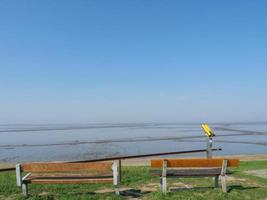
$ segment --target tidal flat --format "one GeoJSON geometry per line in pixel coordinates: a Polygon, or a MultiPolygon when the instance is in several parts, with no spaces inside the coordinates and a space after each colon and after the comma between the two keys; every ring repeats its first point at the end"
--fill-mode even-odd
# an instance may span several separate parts
{"type": "MultiPolygon", "coordinates": [[[[60,161],[102,158],[114,156],[120,156],[161,152],[174,151],[180,151],[206,148],[206,138],[201,128],[201,124],[179,123],[118,123],[116,124],[99,123],[95,124],[17,124],[0,125],[0,133],[1,137],[0,144],[0,163],[11,163],[31,161],[60,161]]],[[[227,155],[238,155],[243,154],[247,155],[258,154],[267,154],[267,123],[220,123],[216,124],[210,124],[216,135],[213,140],[213,147],[223,149],[219,152],[214,152],[214,156],[227,155]]],[[[203,156],[203,153],[183,155],[187,157],[192,156],[203,156]]]]}

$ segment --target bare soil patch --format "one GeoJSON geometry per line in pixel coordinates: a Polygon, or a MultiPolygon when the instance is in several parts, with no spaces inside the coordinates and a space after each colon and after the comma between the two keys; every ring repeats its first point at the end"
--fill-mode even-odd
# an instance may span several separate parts
{"type": "Polygon", "coordinates": [[[260,170],[253,170],[245,171],[246,174],[247,172],[247,174],[263,178],[267,178],[267,169],[262,169],[260,170]]]}

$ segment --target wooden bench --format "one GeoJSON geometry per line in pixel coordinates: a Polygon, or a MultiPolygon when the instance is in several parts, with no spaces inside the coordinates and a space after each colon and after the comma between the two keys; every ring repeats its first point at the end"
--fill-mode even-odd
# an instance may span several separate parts
{"type": "Polygon", "coordinates": [[[161,189],[163,193],[167,193],[167,177],[175,178],[184,177],[214,177],[214,187],[217,188],[218,186],[218,182],[219,176],[221,176],[222,190],[223,192],[227,192],[226,179],[226,171],[227,167],[237,167],[239,164],[239,159],[204,159],[199,158],[195,159],[163,159],[151,160],[151,170],[152,174],[158,176],[159,174],[161,178],[160,181],[161,189]]]}
{"type": "Polygon", "coordinates": [[[42,163],[32,163],[16,164],[16,172],[17,186],[21,187],[23,195],[28,196],[28,183],[39,184],[71,184],[94,183],[113,183],[115,189],[115,193],[119,195],[119,179],[120,181],[119,165],[117,161],[112,162],[106,162],[84,163],[68,163],[56,162],[50,163],[46,162],[42,163]],[[28,173],[24,176],[22,175],[23,171],[24,172],[28,173]]]}

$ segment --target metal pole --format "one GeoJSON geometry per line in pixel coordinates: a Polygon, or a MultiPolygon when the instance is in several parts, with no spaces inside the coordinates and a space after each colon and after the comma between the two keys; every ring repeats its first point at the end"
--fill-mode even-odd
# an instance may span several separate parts
{"type": "Polygon", "coordinates": [[[15,169],[15,167],[11,167],[13,168],[4,168],[0,169],[0,173],[1,172],[14,171],[15,169]]]}
{"type": "MultiPolygon", "coordinates": [[[[168,152],[158,153],[148,154],[144,154],[136,155],[124,156],[114,157],[104,158],[88,160],[70,161],[65,161],[65,163],[74,163],[91,162],[106,161],[117,160],[132,159],[136,158],[149,157],[159,156],[181,154],[198,153],[203,152],[207,152],[207,150],[205,149],[201,149],[197,150],[186,151],[168,152]]],[[[219,148],[214,148],[216,149],[209,149],[212,151],[220,151],[223,149],[219,148]]]]}
{"type": "Polygon", "coordinates": [[[207,137],[207,159],[211,159],[212,157],[212,144],[213,140],[212,142],[212,137],[207,137]]]}

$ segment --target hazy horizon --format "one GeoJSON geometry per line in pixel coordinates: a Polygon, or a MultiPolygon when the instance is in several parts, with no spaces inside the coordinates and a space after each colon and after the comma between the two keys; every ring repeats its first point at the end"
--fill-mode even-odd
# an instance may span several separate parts
{"type": "Polygon", "coordinates": [[[131,122],[122,121],[118,122],[75,122],[77,123],[62,122],[42,123],[0,123],[0,126],[11,125],[81,125],[108,124],[182,124],[180,125],[185,124],[200,125],[204,123],[213,124],[229,125],[233,124],[240,124],[244,125],[249,124],[267,124],[267,121],[204,121],[196,122],[194,121],[190,122],[191,121],[180,122],[176,121],[178,122],[172,121],[174,122],[168,121],[170,122],[164,121],[166,122],[154,121],[139,121],[131,122]]]}

